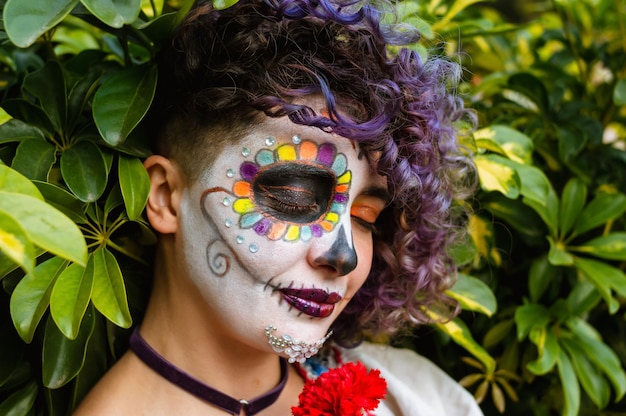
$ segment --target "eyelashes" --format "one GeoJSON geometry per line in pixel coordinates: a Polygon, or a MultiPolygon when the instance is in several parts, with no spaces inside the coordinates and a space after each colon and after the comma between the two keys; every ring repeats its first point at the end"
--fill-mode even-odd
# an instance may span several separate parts
{"type": "Polygon", "coordinates": [[[352,220],[354,221],[361,227],[365,230],[372,233],[373,234],[378,235],[379,231],[376,223],[374,222],[370,222],[366,221],[361,218],[353,216],[352,215],[352,220]]]}
{"type": "Polygon", "coordinates": [[[314,193],[304,188],[289,186],[275,186],[262,184],[258,186],[260,190],[265,193],[267,207],[277,211],[281,211],[289,214],[300,215],[315,212],[319,212],[320,207],[319,203],[315,202],[315,198],[314,193]]]}

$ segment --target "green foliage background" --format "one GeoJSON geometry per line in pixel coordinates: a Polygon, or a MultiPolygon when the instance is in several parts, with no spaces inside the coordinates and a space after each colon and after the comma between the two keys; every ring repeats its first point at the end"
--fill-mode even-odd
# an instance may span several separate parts
{"type": "MultiPolygon", "coordinates": [[[[400,21],[419,27],[424,39],[413,47],[423,55],[446,55],[464,65],[464,81],[459,92],[479,115],[480,128],[462,138],[475,155],[481,188],[473,201],[458,201],[472,207],[466,244],[455,251],[461,268],[458,282],[450,292],[464,309],[458,319],[418,330],[415,336],[399,342],[429,357],[474,392],[486,414],[537,415],[626,414],[626,354],[624,308],[626,293],[626,2],[621,0],[489,1],[467,0],[399,1],[400,21]]],[[[142,216],[149,183],[140,161],[150,152],[140,122],[150,105],[158,76],[153,60],[160,44],[190,6],[191,0],[0,0],[4,27],[0,34],[0,319],[0,415],[66,415],[123,351],[131,324],[140,319],[150,284],[149,267],[155,237],[142,216]]],[[[220,7],[229,7],[228,2],[214,1],[220,7]]]]}

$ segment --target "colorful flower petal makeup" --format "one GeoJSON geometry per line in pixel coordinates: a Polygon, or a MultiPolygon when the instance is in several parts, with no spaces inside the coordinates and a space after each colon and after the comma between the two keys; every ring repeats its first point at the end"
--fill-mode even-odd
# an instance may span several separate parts
{"type": "MultiPolygon", "coordinates": [[[[238,222],[241,229],[252,229],[259,235],[272,240],[297,241],[307,241],[313,237],[318,237],[333,230],[346,209],[352,177],[351,171],[347,169],[347,159],[344,154],[338,153],[335,145],[327,142],[320,144],[294,136],[291,143],[281,144],[273,149],[276,140],[270,136],[264,142],[269,148],[260,149],[251,160],[244,161],[239,168],[240,179],[234,183],[232,193],[237,198],[232,204],[233,211],[239,215],[238,222]]],[[[249,156],[250,152],[243,151],[242,156],[249,156]]]]}

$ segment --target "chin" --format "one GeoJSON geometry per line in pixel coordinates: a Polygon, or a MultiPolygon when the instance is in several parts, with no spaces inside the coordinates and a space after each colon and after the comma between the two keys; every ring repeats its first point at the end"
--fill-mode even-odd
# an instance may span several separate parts
{"type": "Polygon", "coordinates": [[[322,328],[319,324],[312,330],[304,330],[307,328],[299,325],[296,331],[288,331],[289,326],[279,327],[270,323],[265,329],[265,335],[269,345],[276,352],[287,358],[290,363],[299,362],[303,362],[308,358],[316,354],[333,333],[327,332],[328,326],[324,325],[322,328]]]}

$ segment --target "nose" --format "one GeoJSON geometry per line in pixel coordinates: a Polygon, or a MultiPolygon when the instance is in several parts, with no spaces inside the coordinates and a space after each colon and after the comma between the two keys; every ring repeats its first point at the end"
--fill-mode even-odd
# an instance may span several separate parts
{"type": "Polygon", "coordinates": [[[355,269],[358,262],[357,255],[352,238],[348,239],[343,223],[338,230],[336,239],[330,247],[326,251],[314,258],[313,263],[317,266],[326,266],[332,268],[340,276],[346,275],[355,269]]]}

